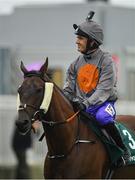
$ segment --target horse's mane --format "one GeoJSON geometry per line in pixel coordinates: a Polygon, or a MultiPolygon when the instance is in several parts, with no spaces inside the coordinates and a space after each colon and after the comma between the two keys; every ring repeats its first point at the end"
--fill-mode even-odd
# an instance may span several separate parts
{"type": "Polygon", "coordinates": [[[55,86],[62,95],[67,102],[71,105],[70,101],[68,99],[65,95],[62,89],[57,85],[55,85],[57,84],[53,82],[55,86]]]}

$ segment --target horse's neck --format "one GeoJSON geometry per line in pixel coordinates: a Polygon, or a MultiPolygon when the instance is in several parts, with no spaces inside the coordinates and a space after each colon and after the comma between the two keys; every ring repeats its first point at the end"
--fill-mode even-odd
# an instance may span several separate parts
{"type": "MultiPolygon", "coordinates": [[[[49,150],[50,151],[52,151],[52,148],[55,153],[60,153],[67,152],[67,150],[69,150],[74,143],[76,137],[77,125],[77,117],[75,117],[72,122],[68,123],[61,124],[59,125],[55,125],[54,127],[50,127],[46,128],[46,138],[49,150]]],[[[70,104],[64,97],[59,90],[58,90],[54,88],[54,89],[50,106],[46,117],[48,121],[52,121],[59,122],[67,120],[70,116],[71,117],[74,113],[72,106],[70,104]]]]}

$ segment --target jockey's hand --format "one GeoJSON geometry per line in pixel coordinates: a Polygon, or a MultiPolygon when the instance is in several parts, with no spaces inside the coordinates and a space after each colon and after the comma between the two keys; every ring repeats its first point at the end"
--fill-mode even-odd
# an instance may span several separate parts
{"type": "Polygon", "coordinates": [[[40,122],[41,121],[37,120],[36,121],[32,123],[32,128],[34,133],[37,133],[40,127],[40,122]]]}
{"type": "Polygon", "coordinates": [[[86,107],[83,103],[83,102],[76,98],[75,101],[73,98],[72,104],[75,109],[80,110],[85,110],[86,108],[86,107]]]}

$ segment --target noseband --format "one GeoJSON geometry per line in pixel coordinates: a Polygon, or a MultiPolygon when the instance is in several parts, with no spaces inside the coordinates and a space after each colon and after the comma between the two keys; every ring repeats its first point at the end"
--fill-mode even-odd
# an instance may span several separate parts
{"type": "MultiPolygon", "coordinates": [[[[27,108],[31,108],[37,111],[33,114],[33,115],[31,119],[31,122],[34,123],[37,119],[38,114],[40,118],[40,114],[43,113],[45,113],[43,109],[38,108],[35,106],[27,104],[23,104],[25,105],[19,105],[18,111],[20,111],[24,110],[28,115],[29,117],[29,114],[27,110],[27,108]]],[[[41,119],[39,119],[39,120],[40,120],[41,119]]]]}

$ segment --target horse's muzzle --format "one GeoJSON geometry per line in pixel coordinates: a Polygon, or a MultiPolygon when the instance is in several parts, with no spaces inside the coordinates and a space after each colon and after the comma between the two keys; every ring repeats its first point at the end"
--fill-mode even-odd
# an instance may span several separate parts
{"type": "Polygon", "coordinates": [[[18,130],[20,133],[20,134],[24,135],[28,133],[31,129],[31,120],[28,113],[26,112],[28,111],[23,110],[19,110],[18,113],[18,117],[16,121],[15,120],[16,127],[17,125],[18,130]]]}
{"type": "Polygon", "coordinates": [[[18,121],[17,119],[15,123],[20,133],[20,134],[24,135],[28,133],[31,129],[31,125],[30,120],[25,120],[27,119],[23,120],[18,119],[18,121]]]}

